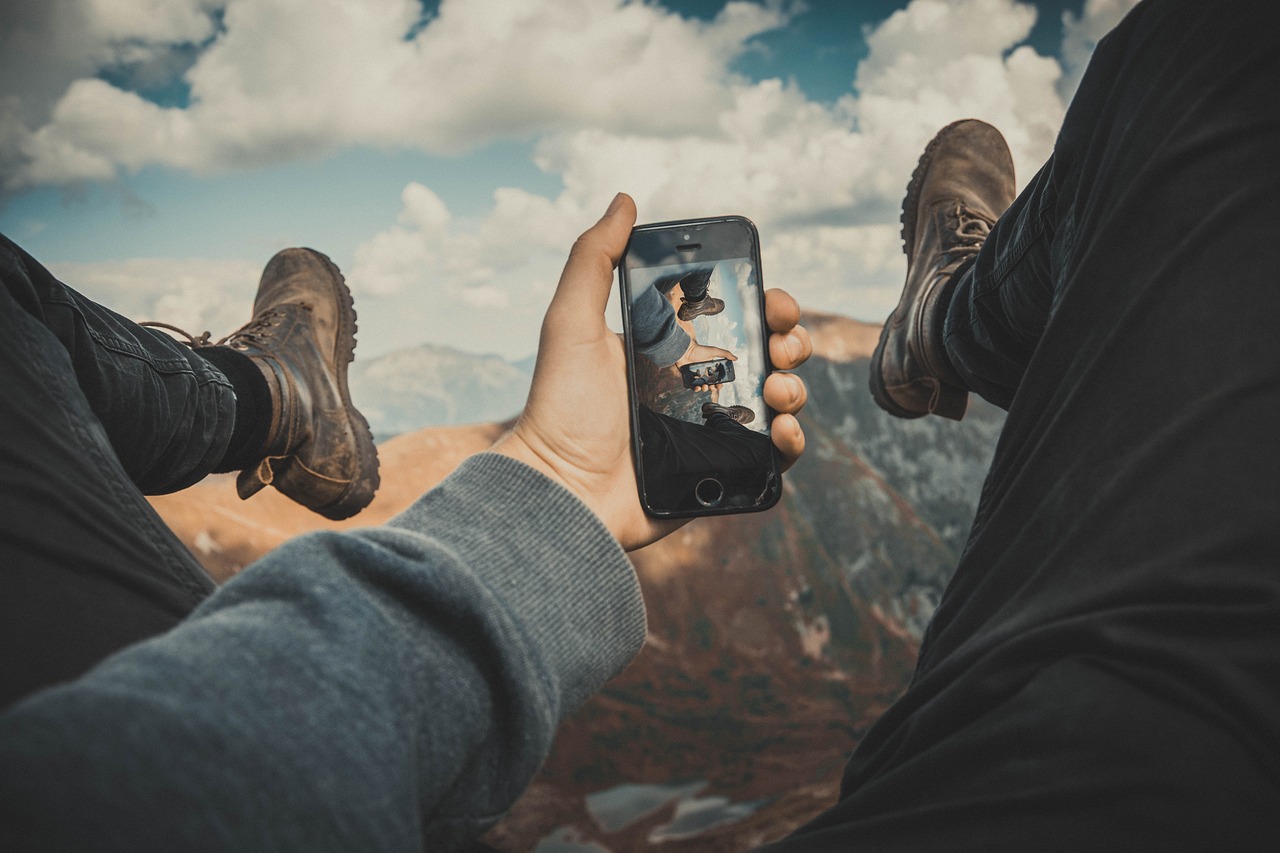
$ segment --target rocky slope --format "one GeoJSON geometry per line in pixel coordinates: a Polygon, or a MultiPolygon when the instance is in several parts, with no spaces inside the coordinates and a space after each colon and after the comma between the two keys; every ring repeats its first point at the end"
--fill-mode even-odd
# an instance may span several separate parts
{"type": "MultiPolygon", "coordinates": [[[[810,444],[806,455],[786,477],[785,499],[772,512],[693,522],[666,540],[632,555],[649,605],[650,639],[637,661],[566,722],[541,776],[487,841],[501,850],[518,851],[741,850],[786,833],[835,799],[842,763],[861,735],[904,687],[911,673],[921,631],[956,561],[1001,421],[1000,412],[976,403],[961,424],[933,418],[903,422],[880,413],[865,390],[866,368],[879,328],[820,314],[804,321],[815,339],[816,356],[801,370],[812,392],[802,419],[810,444]]],[[[496,437],[502,427],[490,424],[419,429],[381,444],[383,487],[373,505],[355,520],[332,525],[269,491],[241,504],[228,478],[213,479],[183,493],[154,499],[158,509],[217,577],[226,577],[287,536],[321,526],[366,525],[384,520],[496,437]]]]}

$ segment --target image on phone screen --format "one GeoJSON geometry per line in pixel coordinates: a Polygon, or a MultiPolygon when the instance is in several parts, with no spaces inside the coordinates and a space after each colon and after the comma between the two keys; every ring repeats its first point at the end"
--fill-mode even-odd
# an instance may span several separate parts
{"type": "Polygon", "coordinates": [[[695,391],[701,388],[714,388],[722,384],[735,381],[736,377],[733,361],[727,358],[716,358],[709,361],[680,365],[680,370],[685,387],[695,391]]]}
{"type": "Polygon", "coordinates": [[[682,516],[748,511],[772,506],[780,492],[780,479],[769,433],[772,414],[763,401],[763,385],[768,369],[758,258],[753,229],[741,219],[693,226],[682,222],[648,234],[637,228],[624,261],[623,282],[636,455],[642,502],[651,514],[682,516]]]}

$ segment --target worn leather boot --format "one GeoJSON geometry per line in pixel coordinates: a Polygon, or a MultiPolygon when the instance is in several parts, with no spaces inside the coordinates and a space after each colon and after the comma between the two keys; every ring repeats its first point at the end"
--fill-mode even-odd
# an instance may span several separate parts
{"type": "Polygon", "coordinates": [[[754,411],[748,407],[740,405],[726,406],[711,402],[705,402],[702,407],[702,418],[707,419],[717,413],[723,414],[740,424],[746,425],[754,421],[755,417],[754,411]]]}
{"type": "Polygon", "coordinates": [[[247,355],[265,375],[272,402],[271,420],[260,461],[239,473],[236,490],[245,500],[269,484],[290,498],[334,521],[352,516],[369,504],[380,482],[375,445],[366,420],[352,404],[348,393],[347,368],[354,355],[356,322],[352,299],[340,271],[326,256],[309,249],[292,248],[279,252],[263,271],[251,321],[219,343],[247,355]]]}
{"type": "Polygon", "coordinates": [[[708,295],[696,300],[688,300],[682,296],[682,303],[678,310],[677,315],[680,320],[690,321],[699,316],[713,316],[724,311],[725,304],[723,300],[708,295]]]}
{"type": "Polygon", "coordinates": [[[1014,168],[1009,150],[999,130],[979,120],[963,120],[944,127],[927,146],[911,179],[903,205],[902,234],[909,268],[899,305],[885,323],[871,361],[870,388],[877,403],[888,412],[901,418],[917,418],[933,412],[959,421],[967,408],[968,390],[945,356],[942,334],[947,305],[940,297],[951,292],[947,285],[960,264],[977,254],[996,220],[1015,198],[1014,168]]]}

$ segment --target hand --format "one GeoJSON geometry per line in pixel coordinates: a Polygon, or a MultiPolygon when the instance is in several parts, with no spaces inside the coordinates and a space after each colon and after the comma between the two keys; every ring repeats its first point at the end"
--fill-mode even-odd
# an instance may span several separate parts
{"type": "MultiPolygon", "coordinates": [[[[682,526],[683,521],[652,519],[641,508],[632,462],[624,351],[619,337],[608,329],[603,316],[616,267],[637,217],[634,203],[628,195],[616,195],[604,217],[575,242],[544,321],[532,386],[526,406],[513,428],[492,449],[530,465],[569,489],[593,510],[627,551],[651,543],[682,526]],[[619,380],[613,383],[581,383],[581,364],[592,364],[619,380]]],[[[804,449],[804,436],[794,416],[808,397],[802,380],[787,373],[773,373],[764,384],[764,399],[777,413],[771,431],[785,468],[790,466],[804,449]]],[[[800,311],[793,298],[780,290],[766,293],[766,318],[771,330],[770,355],[777,368],[790,369],[802,364],[811,352],[807,331],[797,325],[800,311]]]]}
{"type": "Polygon", "coordinates": [[[736,362],[737,358],[732,352],[718,347],[702,345],[693,340],[684,354],[674,363],[677,368],[689,364],[723,358],[736,362]]]}
{"type": "MultiPolygon", "coordinates": [[[[736,362],[737,358],[732,352],[718,347],[703,345],[692,339],[686,351],[673,365],[677,372],[685,365],[721,358],[736,362]]],[[[696,377],[693,381],[691,390],[696,391],[712,389],[719,390],[724,383],[717,383],[713,384],[703,377],[696,377]]]]}

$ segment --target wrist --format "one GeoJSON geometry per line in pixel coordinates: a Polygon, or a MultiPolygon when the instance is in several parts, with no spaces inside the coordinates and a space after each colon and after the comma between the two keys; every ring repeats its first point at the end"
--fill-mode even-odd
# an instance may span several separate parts
{"type": "Polygon", "coordinates": [[[622,456],[602,466],[602,471],[585,471],[561,461],[557,465],[555,456],[549,452],[539,452],[546,446],[539,444],[536,434],[530,438],[523,435],[518,426],[504,435],[490,448],[490,452],[510,458],[535,470],[577,498],[627,551],[646,545],[679,526],[681,522],[666,522],[654,528],[640,509],[628,450],[624,447],[622,456]],[[626,475],[618,474],[625,468],[626,475]]]}
{"type": "Polygon", "coordinates": [[[674,363],[675,368],[679,368],[695,360],[693,354],[697,344],[696,340],[691,339],[686,349],[674,363]]]}
{"type": "MultiPolygon", "coordinates": [[[[388,527],[424,534],[462,556],[471,574],[506,605],[504,618],[520,622],[536,647],[542,650],[567,708],[577,705],[634,655],[644,637],[644,610],[634,572],[612,532],[574,495],[512,453],[479,453],[464,461],[447,479],[389,522],[388,527]]],[[[366,535],[380,535],[376,527],[366,535]]]]}
{"type": "Polygon", "coordinates": [[[532,447],[513,429],[502,435],[490,449],[490,452],[509,457],[534,469],[562,487],[573,493],[582,501],[583,496],[577,493],[552,465],[541,455],[534,451],[532,447]]]}

